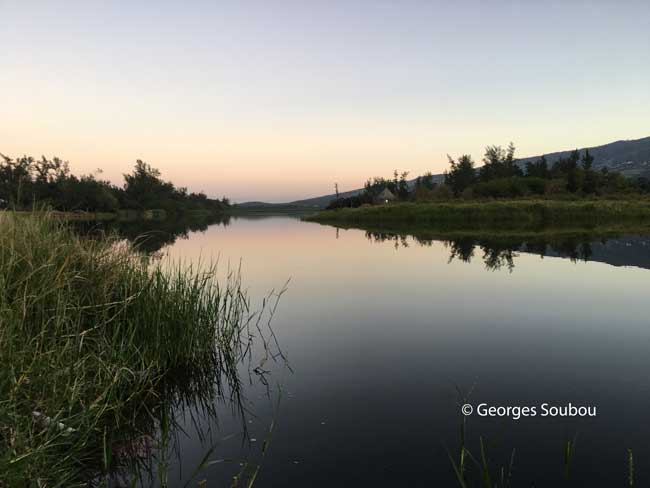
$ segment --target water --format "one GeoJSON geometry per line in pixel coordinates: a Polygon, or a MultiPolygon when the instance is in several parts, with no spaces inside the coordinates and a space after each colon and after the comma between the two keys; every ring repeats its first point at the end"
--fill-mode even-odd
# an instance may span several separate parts
{"type": "Polygon", "coordinates": [[[633,450],[635,486],[646,486],[650,479],[650,429],[646,422],[650,399],[650,328],[648,324],[649,239],[637,235],[595,240],[584,236],[571,236],[548,243],[513,239],[460,239],[453,242],[337,229],[278,215],[269,218],[238,218],[191,232],[162,249],[168,256],[192,262],[218,257],[223,269],[240,266],[254,307],[273,289],[280,290],[290,280],[273,320],[273,327],[292,370],[279,360],[266,363],[268,387],[254,373],[244,387],[246,415],[235,414],[227,401],[220,405],[218,419],[200,414],[186,420],[168,469],[168,486],[193,486],[204,478],[209,486],[226,486],[245,461],[261,466],[255,486],[458,486],[449,454],[457,458],[462,420],[459,405],[530,406],[571,404],[597,407],[597,416],[582,418],[507,418],[471,416],[466,418],[466,446],[479,459],[479,437],[484,438],[491,467],[507,466],[514,447],[512,486],[622,486],[628,479],[628,448],[633,450]],[[192,479],[192,472],[215,442],[208,459],[213,462],[192,479]],[[569,464],[564,457],[567,440],[575,447],[569,464]]]}

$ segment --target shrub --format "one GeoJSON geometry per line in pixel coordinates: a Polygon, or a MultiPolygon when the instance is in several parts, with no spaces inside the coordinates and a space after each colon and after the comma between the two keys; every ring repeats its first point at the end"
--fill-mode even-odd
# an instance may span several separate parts
{"type": "Polygon", "coordinates": [[[444,184],[440,184],[435,187],[432,192],[431,196],[433,201],[447,201],[453,199],[453,193],[451,189],[448,185],[444,184]]]}
{"type": "Polygon", "coordinates": [[[544,195],[546,188],[546,181],[544,178],[534,177],[528,177],[523,180],[526,184],[528,188],[528,193],[535,195],[544,195]]]}

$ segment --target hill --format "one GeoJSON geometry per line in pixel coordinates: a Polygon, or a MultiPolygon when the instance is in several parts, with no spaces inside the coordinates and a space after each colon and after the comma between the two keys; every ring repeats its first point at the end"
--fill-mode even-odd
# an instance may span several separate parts
{"type": "MultiPolygon", "coordinates": [[[[622,140],[599,146],[587,148],[581,148],[580,150],[588,149],[594,158],[594,169],[601,169],[606,167],[610,170],[619,172],[628,177],[640,176],[650,172],[650,137],[634,140],[622,140]]],[[[568,156],[571,150],[567,150],[544,155],[550,166],[560,158],[568,156]]],[[[518,159],[516,163],[525,168],[526,163],[539,159],[542,156],[535,156],[518,159]]]]}

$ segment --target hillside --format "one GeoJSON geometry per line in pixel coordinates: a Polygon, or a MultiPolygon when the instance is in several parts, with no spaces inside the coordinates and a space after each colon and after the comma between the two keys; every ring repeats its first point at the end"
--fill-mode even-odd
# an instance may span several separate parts
{"type": "MultiPolygon", "coordinates": [[[[580,150],[588,149],[594,157],[594,168],[599,169],[606,167],[613,171],[621,172],[625,176],[632,177],[644,175],[650,175],[650,137],[640,139],[615,141],[604,145],[586,148],[580,148],[580,150]]],[[[260,202],[248,202],[239,205],[244,208],[251,206],[258,207],[263,206],[268,208],[289,206],[301,208],[325,208],[335,197],[335,193],[281,204],[272,204],[260,202]]],[[[544,154],[550,166],[561,158],[569,155],[572,149],[552,153],[544,154]]],[[[525,168],[526,163],[539,159],[541,155],[519,158],[516,163],[525,168]]],[[[356,195],[362,191],[361,188],[354,190],[339,193],[342,198],[356,195]]],[[[443,182],[444,175],[438,174],[434,176],[434,181],[443,182]]],[[[409,181],[409,185],[413,186],[415,179],[409,181]]]]}
{"type": "MultiPolygon", "coordinates": [[[[587,148],[594,158],[594,168],[599,169],[606,167],[610,170],[619,172],[629,177],[642,175],[646,173],[650,173],[650,137],[646,137],[638,140],[632,140],[618,141],[599,146],[587,148]]],[[[550,166],[560,158],[568,156],[571,150],[567,150],[544,155],[550,166]]],[[[520,159],[516,162],[521,166],[525,168],[525,164],[540,158],[542,156],[534,156],[520,159]]],[[[581,151],[586,148],[580,148],[581,151]]]]}

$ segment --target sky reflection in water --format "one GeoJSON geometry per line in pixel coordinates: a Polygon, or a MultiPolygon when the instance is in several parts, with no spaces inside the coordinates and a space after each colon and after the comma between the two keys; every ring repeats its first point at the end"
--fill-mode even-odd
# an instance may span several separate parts
{"type": "MultiPolygon", "coordinates": [[[[283,385],[279,411],[274,413],[275,395],[267,398],[263,387],[255,382],[246,392],[253,415],[246,419],[253,443],[243,442],[239,434],[219,444],[212,458],[259,459],[260,448],[272,419],[277,423],[256,486],[454,486],[454,472],[445,450],[458,447],[460,419],[457,390],[472,391],[469,402],[496,405],[580,404],[597,406],[598,417],[582,419],[509,419],[469,417],[467,425],[469,450],[478,453],[478,436],[486,438],[494,465],[506,464],[516,447],[513,483],[563,486],[563,449],[565,441],[578,435],[570,478],[596,487],[626,482],[627,448],[635,450],[637,485],[650,478],[650,471],[642,460],[650,458],[646,414],[649,403],[650,330],[647,325],[648,239],[634,235],[598,242],[581,239],[547,246],[542,260],[540,243],[530,243],[464,239],[445,242],[335,228],[279,216],[267,218],[232,218],[227,225],[213,225],[177,240],[163,251],[173,259],[195,262],[219,258],[224,274],[228,265],[241,268],[254,308],[271,289],[279,290],[291,279],[272,324],[294,373],[277,363],[271,366],[271,385],[283,385]]],[[[205,445],[191,434],[180,439],[180,460],[171,466],[170,484],[187,477],[205,453],[205,445]]],[[[208,486],[226,483],[240,468],[237,462],[211,465],[199,478],[208,478],[208,486]]],[[[224,410],[219,422],[217,437],[241,432],[241,421],[224,410]]]]}

